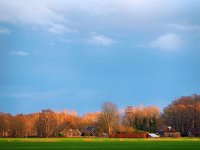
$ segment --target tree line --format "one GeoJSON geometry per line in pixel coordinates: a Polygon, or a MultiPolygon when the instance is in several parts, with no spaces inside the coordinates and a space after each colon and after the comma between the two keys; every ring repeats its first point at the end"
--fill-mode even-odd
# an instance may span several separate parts
{"type": "Polygon", "coordinates": [[[191,96],[186,96],[179,98],[175,100],[169,105],[164,109],[162,115],[163,123],[168,124],[173,127],[176,131],[180,132],[182,135],[187,136],[193,134],[191,135],[195,135],[200,136],[200,95],[193,95],[191,96]]]}
{"type": "Polygon", "coordinates": [[[40,112],[29,114],[23,114],[13,115],[6,113],[0,112],[0,137],[55,137],[59,136],[59,128],[62,128],[66,123],[71,125],[82,132],[89,126],[94,126],[98,129],[97,131],[97,135],[108,134],[106,135],[121,133],[144,133],[149,132],[154,133],[158,132],[163,125],[170,126],[183,135],[188,136],[192,134],[199,136],[200,134],[200,95],[193,95],[191,96],[187,96],[181,97],[176,99],[170,104],[161,112],[159,108],[155,106],[127,106],[123,112],[119,112],[117,105],[111,102],[107,102],[103,103],[101,112],[97,112],[87,113],[82,116],[78,116],[75,111],[71,111],[55,112],[49,109],[43,110],[40,112]]]}

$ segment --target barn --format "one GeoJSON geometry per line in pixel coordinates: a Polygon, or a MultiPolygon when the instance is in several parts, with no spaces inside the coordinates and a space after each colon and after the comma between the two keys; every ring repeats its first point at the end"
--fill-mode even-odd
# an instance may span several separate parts
{"type": "Polygon", "coordinates": [[[60,137],[81,137],[81,133],[75,126],[68,123],[64,123],[60,125],[56,130],[56,135],[60,137]]]}

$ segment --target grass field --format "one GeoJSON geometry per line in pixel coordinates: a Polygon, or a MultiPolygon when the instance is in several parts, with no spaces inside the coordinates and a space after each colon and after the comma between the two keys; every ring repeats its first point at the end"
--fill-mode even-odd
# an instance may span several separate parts
{"type": "Polygon", "coordinates": [[[56,138],[4,138],[6,139],[1,138],[0,141],[0,150],[72,150],[70,149],[79,150],[113,150],[125,150],[123,149],[132,150],[130,149],[137,150],[188,150],[186,149],[193,150],[199,150],[200,148],[200,139],[198,138],[190,138],[168,139],[112,139],[106,138],[108,139],[98,138],[64,138],[60,139],[56,138]]]}

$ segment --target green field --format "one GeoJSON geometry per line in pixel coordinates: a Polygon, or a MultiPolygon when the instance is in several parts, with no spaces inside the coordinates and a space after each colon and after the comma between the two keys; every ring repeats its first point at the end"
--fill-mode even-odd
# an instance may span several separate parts
{"type": "Polygon", "coordinates": [[[56,138],[4,138],[6,139],[1,138],[0,141],[0,150],[31,150],[29,149],[36,150],[72,150],[70,149],[79,150],[88,150],[86,149],[95,150],[125,150],[123,149],[131,150],[129,149],[138,150],[159,150],[157,149],[166,150],[183,150],[187,149],[194,150],[199,150],[200,148],[200,139],[198,138],[190,138],[168,139],[112,139],[106,138],[108,139],[98,138],[64,138],[60,139],[56,138]]]}

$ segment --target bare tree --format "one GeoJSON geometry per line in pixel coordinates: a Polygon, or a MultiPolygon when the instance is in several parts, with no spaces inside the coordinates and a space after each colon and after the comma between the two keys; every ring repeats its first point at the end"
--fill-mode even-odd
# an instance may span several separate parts
{"type": "Polygon", "coordinates": [[[102,111],[99,116],[99,121],[98,121],[100,126],[106,133],[111,134],[112,134],[117,127],[119,122],[119,112],[117,107],[116,104],[110,102],[106,102],[104,103],[103,103],[102,107],[102,111]]]}

